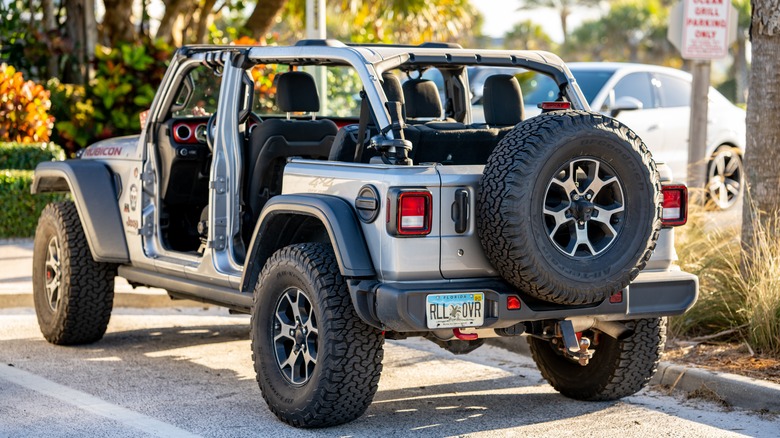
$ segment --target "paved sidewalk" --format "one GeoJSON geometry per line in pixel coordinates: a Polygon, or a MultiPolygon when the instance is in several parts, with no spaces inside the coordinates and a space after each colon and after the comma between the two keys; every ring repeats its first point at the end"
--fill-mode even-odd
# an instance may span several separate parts
{"type": "MultiPolygon", "coordinates": [[[[23,307],[33,307],[32,286],[32,267],[33,245],[32,239],[13,239],[11,240],[0,240],[0,308],[23,307]]],[[[162,307],[206,307],[210,305],[188,300],[172,300],[164,289],[140,287],[134,288],[123,278],[116,277],[114,307],[135,307],[139,308],[162,307]]]]}

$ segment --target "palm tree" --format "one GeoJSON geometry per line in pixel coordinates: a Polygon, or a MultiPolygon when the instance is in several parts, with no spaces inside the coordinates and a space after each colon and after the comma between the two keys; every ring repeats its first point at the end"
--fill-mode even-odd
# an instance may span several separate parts
{"type": "MultiPolygon", "coordinates": [[[[468,34],[479,21],[479,12],[466,0],[328,0],[329,17],[336,18],[330,20],[328,28],[333,37],[362,42],[382,42],[411,43],[429,40],[440,40],[460,38],[468,34]]],[[[244,27],[257,39],[263,36],[272,28],[276,16],[284,9],[289,18],[301,22],[305,9],[305,2],[301,0],[259,0],[244,27]]]]}
{"type": "Polygon", "coordinates": [[[542,27],[530,20],[526,20],[516,24],[512,29],[505,34],[504,39],[504,46],[511,49],[515,48],[533,50],[551,50],[553,46],[552,40],[544,31],[542,27]]]}
{"type": "Polygon", "coordinates": [[[568,36],[568,29],[567,25],[568,17],[571,15],[573,6],[594,6],[599,4],[602,0],[521,0],[520,10],[527,9],[551,8],[558,12],[564,39],[563,43],[565,44],[568,36]]]}

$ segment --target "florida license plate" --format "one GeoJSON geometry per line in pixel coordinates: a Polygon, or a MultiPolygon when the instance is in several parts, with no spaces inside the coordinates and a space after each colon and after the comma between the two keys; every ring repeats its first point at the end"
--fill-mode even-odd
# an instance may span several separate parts
{"type": "Polygon", "coordinates": [[[485,307],[484,298],[484,293],[479,292],[477,293],[460,293],[434,294],[426,296],[426,313],[427,327],[430,329],[451,328],[474,327],[482,326],[484,322],[484,311],[485,307]]]}

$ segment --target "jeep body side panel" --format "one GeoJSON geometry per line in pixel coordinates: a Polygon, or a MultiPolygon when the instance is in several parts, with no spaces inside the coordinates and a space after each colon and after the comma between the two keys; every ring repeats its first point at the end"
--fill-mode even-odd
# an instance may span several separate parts
{"type": "Polygon", "coordinates": [[[403,281],[408,280],[421,281],[442,279],[439,267],[440,244],[439,233],[440,213],[438,207],[440,200],[440,178],[434,166],[393,166],[294,159],[286,165],[283,187],[283,194],[306,193],[327,193],[343,199],[353,208],[360,189],[367,185],[373,186],[379,194],[379,211],[375,220],[369,223],[359,222],[378,278],[383,281],[403,281]],[[428,236],[394,237],[387,232],[388,192],[390,188],[405,188],[427,190],[432,194],[432,230],[428,236]]]}
{"type": "Polygon", "coordinates": [[[99,262],[124,263],[130,261],[117,201],[117,189],[114,178],[106,165],[98,161],[80,160],[68,160],[59,162],[42,162],[36,168],[31,190],[33,194],[37,193],[71,191],[93,258],[99,262]]]}
{"type": "Polygon", "coordinates": [[[279,195],[271,199],[264,207],[251,240],[241,282],[242,292],[250,292],[262,267],[275,250],[284,245],[277,243],[288,237],[290,218],[296,216],[310,216],[316,218],[324,226],[334,250],[341,273],[344,277],[373,277],[375,273],[358,221],[350,204],[338,197],[321,194],[302,194],[300,195],[279,195]]]}

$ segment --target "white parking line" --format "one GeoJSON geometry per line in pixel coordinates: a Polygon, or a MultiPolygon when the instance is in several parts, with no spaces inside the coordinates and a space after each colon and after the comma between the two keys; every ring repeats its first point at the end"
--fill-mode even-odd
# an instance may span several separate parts
{"type": "Polygon", "coordinates": [[[164,437],[195,437],[199,436],[187,431],[145,415],[111,403],[86,393],[58,384],[40,376],[30,373],[8,365],[0,364],[0,377],[5,379],[12,383],[54,398],[84,410],[104,417],[155,436],[164,437]]]}

